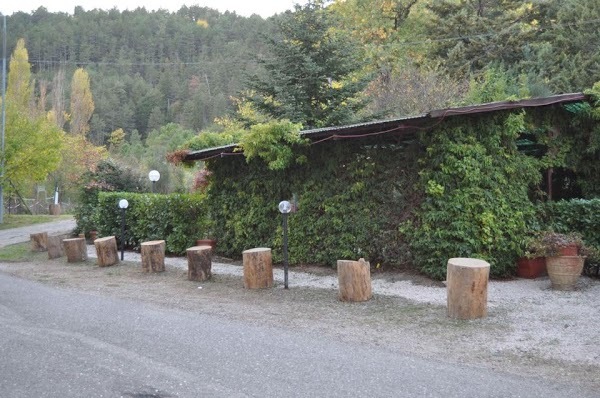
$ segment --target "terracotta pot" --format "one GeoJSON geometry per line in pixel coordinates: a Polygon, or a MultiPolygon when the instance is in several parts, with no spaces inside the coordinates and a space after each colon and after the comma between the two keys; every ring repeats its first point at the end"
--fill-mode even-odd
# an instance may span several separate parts
{"type": "Polygon", "coordinates": [[[576,256],[579,254],[578,251],[578,247],[575,243],[570,245],[566,246],[559,249],[558,257],[559,256],[576,256]]]}
{"type": "Polygon", "coordinates": [[[546,274],[546,259],[543,257],[539,257],[537,258],[520,258],[517,262],[517,276],[522,278],[526,278],[533,279],[542,276],[546,274]]]}
{"type": "Polygon", "coordinates": [[[93,243],[97,238],[97,231],[90,231],[90,239],[93,243]]]}
{"type": "Polygon", "coordinates": [[[551,281],[553,289],[560,290],[573,290],[578,280],[583,268],[585,258],[580,256],[562,256],[558,257],[546,257],[546,263],[547,271],[551,281]]]}
{"type": "Polygon", "coordinates": [[[196,245],[199,246],[211,246],[214,254],[214,252],[216,248],[217,240],[211,239],[201,239],[196,241],[196,245]]]}

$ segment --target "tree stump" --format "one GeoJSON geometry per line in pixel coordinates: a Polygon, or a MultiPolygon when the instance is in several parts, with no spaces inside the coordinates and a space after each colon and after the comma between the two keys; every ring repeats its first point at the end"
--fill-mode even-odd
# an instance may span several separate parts
{"type": "Polygon", "coordinates": [[[211,268],[212,246],[194,246],[186,250],[188,263],[188,280],[195,281],[206,281],[212,277],[211,268]]]}
{"type": "Polygon", "coordinates": [[[48,236],[47,232],[44,232],[40,233],[30,234],[30,236],[32,251],[37,252],[43,252],[47,250],[47,244],[48,236]]]}
{"type": "Polygon", "coordinates": [[[71,263],[74,262],[81,262],[87,260],[87,251],[86,242],[84,238],[71,238],[69,239],[64,239],[63,244],[64,250],[67,257],[67,262],[71,263]]]}
{"type": "Polygon", "coordinates": [[[62,244],[63,236],[48,236],[47,244],[48,256],[49,259],[53,259],[61,257],[64,255],[64,252],[62,244]]]}
{"type": "Polygon", "coordinates": [[[59,216],[61,213],[61,209],[60,204],[50,204],[49,207],[49,214],[53,216],[59,216]]]}
{"type": "Polygon", "coordinates": [[[272,287],[273,283],[272,257],[270,248],[256,248],[243,251],[243,263],[244,285],[246,289],[259,289],[272,287]]]}
{"type": "Polygon", "coordinates": [[[343,301],[358,302],[369,300],[372,296],[372,292],[370,270],[370,263],[361,258],[359,261],[345,260],[337,260],[337,269],[339,285],[339,299],[343,301]]]}
{"type": "Polygon", "coordinates": [[[487,316],[487,293],[490,265],[485,261],[477,259],[465,258],[453,258],[448,261],[447,268],[447,294],[448,316],[452,318],[463,319],[470,319],[481,318],[487,316]]]}
{"type": "Polygon", "coordinates": [[[143,272],[161,272],[165,271],[164,256],[165,258],[165,249],[166,245],[165,240],[157,240],[155,241],[150,241],[141,243],[141,250],[142,268],[143,272]]]}
{"type": "Polygon", "coordinates": [[[108,236],[110,237],[99,238],[94,241],[94,245],[96,250],[97,256],[97,260],[99,267],[111,266],[118,263],[119,259],[116,239],[115,236],[108,236]]]}

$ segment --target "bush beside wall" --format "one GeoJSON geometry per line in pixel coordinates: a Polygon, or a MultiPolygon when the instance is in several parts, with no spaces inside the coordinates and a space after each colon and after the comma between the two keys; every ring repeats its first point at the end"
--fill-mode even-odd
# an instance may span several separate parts
{"type": "Polygon", "coordinates": [[[116,236],[120,246],[121,232],[121,211],[118,207],[119,199],[127,199],[129,204],[126,214],[126,247],[137,249],[143,241],[164,239],[166,243],[166,252],[174,254],[185,254],[186,249],[195,245],[196,240],[210,237],[210,224],[204,195],[196,194],[172,194],[168,195],[152,194],[141,194],[118,192],[100,192],[98,199],[98,205],[95,216],[99,236],[116,236]]]}

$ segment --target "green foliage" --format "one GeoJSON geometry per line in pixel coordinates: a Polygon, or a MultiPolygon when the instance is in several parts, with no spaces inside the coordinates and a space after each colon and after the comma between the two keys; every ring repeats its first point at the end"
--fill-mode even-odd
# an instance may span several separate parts
{"type": "Polygon", "coordinates": [[[300,137],[299,133],[301,126],[300,124],[294,124],[288,121],[272,122],[265,124],[259,124],[252,126],[248,132],[241,137],[240,146],[248,162],[255,158],[259,158],[266,162],[269,169],[274,170],[282,170],[286,168],[294,161],[297,163],[303,163],[307,160],[305,156],[296,156],[292,147],[307,144],[308,140],[300,137]]]}
{"type": "Polygon", "coordinates": [[[295,153],[306,157],[307,163],[292,164],[284,170],[273,170],[261,159],[254,159],[247,164],[242,157],[230,157],[225,161],[216,159],[208,161],[206,166],[213,172],[207,199],[211,215],[220,223],[215,223],[214,230],[224,254],[237,259],[243,250],[263,246],[272,248],[276,260],[281,258],[281,216],[276,208],[279,201],[296,197],[300,208],[289,216],[289,254],[291,263],[317,263],[334,265],[338,259],[364,257],[373,263],[406,264],[408,251],[398,232],[398,225],[408,217],[417,200],[411,188],[417,178],[416,157],[419,150],[415,145],[404,146],[384,144],[374,141],[364,145],[347,142],[342,145],[330,143],[307,147],[296,148],[295,153]]]}
{"type": "Polygon", "coordinates": [[[542,228],[553,230],[560,233],[565,233],[576,232],[581,234],[587,244],[600,248],[600,199],[582,200],[584,199],[575,199],[571,200],[564,200],[553,202],[547,202],[543,203],[538,206],[538,215],[542,228]]]}
{"type": "Polygon", "coordinates": [[[336,23],[335,16],[324,7],[323,1],[310,1],[305,6],[295,5],[295,11],[283,14],[280,19],[276,20],[277,28],[275,36],[268,39],[268,56],[258,60],[263,69],[252,75],[247,88],[253,91],[248,99],[257,110],[276,119],[287,119],[310,128],[346,124],[356,118],[356,112],[365,107],[366,103],[359,93],[366,87],[367,79],[357,75],[362,66],[355,49],[356,45],[350,37],[334,30],[336,23]]]}
{"type": "Polygon", "coordinates": [[[200,150],[234,144],[239,143],[244,133],[244,129],[237,129],[227,130],[223,132],[214,132],[206,131],[202,132],[187,142],[184,146],[191,150],[200,150]]]}
{"type": "Polygon", "coordinates": [[[464,100],[466,104],[478,104],[498,101],[523,99],[529,97],[529,93],[527,85],[527,80],[525,76],[518,78],[513,77],[506,71],[494,67],[490,67],[483,71],[481,75],[476,78],[472,76],[471,78],[469,91],[464,100]]]}
{"type": "Polygon", "coordinates": [[[121,236],[121,210],[117,205],[120,199],[127,199],[129,204],[126,214],[126,246],[132,248],[138,248],[142,242],[152,240],[166,240],[166,252],[176,254],[185,254],[186,249],[195,245],[195,241],[209,236],[210,232],[210,224],[204,195],[178,194],[163,195],[155,194],[143,194],[124,192],[100,192],[98,199],[98,204],[94,216],[96,220],[97,230],[100,236],[108,236],[115,235],[120,242],[121,236]]]}
{"type": "Polygon", "coordinates": [[[99,193],[103,191],[119,191],[138,192],[142,191],[142,177],[133,174],[130,170],[123,168],[109,159],[98,164],[95,171],[86,173],[83,177],[83,184],[80,188],[78,204],[75,209],[74,215],[77,222],[77,231],[88,234],[92,230],[97,230],[99,221],[97,213],[98,199],[99,193]]]}
{"type": "Polygon", "coordinates": [[[424,192],[425,198],[418,210],[414,222],[403,226],[402,231],[408,235],[416,265],[424,272],[433,277],[441,279],[445,278],[447,259],[454,257],[470,257],[481,258],[491,263],[491,276],[505,276],[512,271],[517,256],[522,249],[521,244],[528,229],[527,224],[534,214],[533,206],[528,197],[528,190],[540,181],[536,161],[518,152],[515,141],[523,127],[523,114],[499,114],[494,116],[471,118],[462,118],[423,136],[423,141],[427,146],[426,156],[421,159],[421,165],[419,189],[424,192]]]}

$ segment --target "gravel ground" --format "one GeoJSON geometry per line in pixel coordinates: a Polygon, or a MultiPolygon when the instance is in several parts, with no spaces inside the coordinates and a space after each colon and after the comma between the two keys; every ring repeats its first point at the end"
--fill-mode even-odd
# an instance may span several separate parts
{"type": "Polygon", "coordinates": [[[125,261],[117,266],[101,268],[95,266],[95,249],[89,245],[90,260],[76,265],[68,264],[64,258],[49,261],[44,253],[34,255],[35,259],[25,263],[0,263],[1,272],[63,288],[83,290],[92,294],[109,295],[143,301],[156,305],[193,311],[313,333],[316,339],[322,334],[348,341],[358,341],[383,347],[391,350],[449,362],[464,363],[525,375],[566,382],[574,382],[599,387],[600,343],[599,311],[600,281],[582,276],[575,292],[552,291],[547,277],[531,280],[490,281],[488,293],[488,318],[463,322],[446,317],[446,291],[444,285],[407,272],[385,272],[373,274],[373,299],[364,303],[342,303],[337,298],[337,276],[332,269],[312,267],[291,270],[289,276],[290,290],[283,290],[283,272],[279,267],[274,270],[276,284],[273,289],[255,291],[243,289],[241,264],[224,259],[213,258],[213,280],[202,283],[187,281],[187,263],[185,258],[170,257],[165,260],[167,271],[159,274],[145,274],[141,272],[139,253],[125,252],[125,261]]]}

